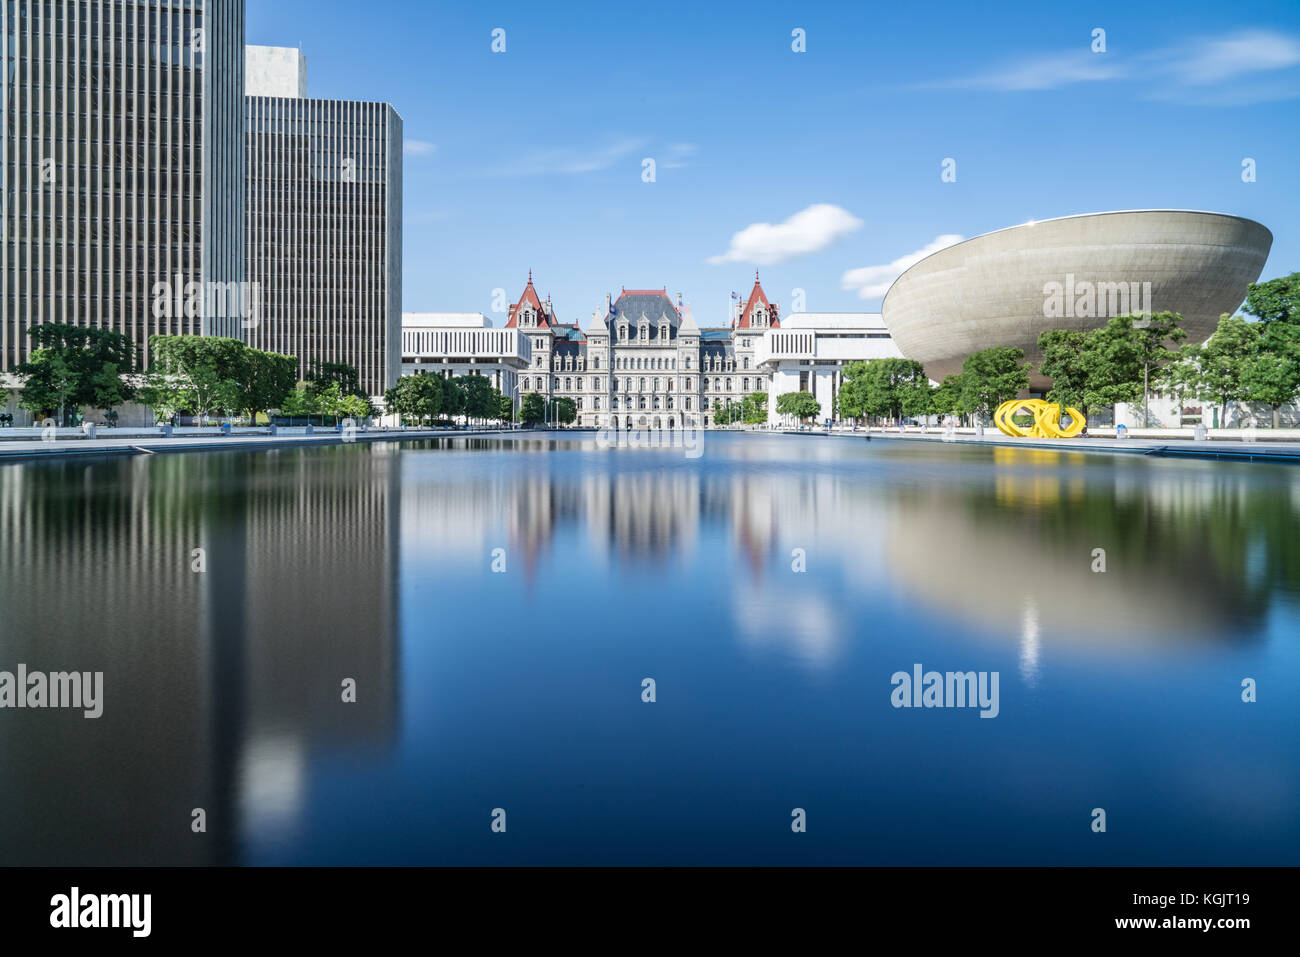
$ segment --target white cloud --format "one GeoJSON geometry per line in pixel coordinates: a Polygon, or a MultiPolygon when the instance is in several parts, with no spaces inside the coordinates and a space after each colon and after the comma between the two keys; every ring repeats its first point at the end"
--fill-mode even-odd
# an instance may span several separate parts
{"type": "Polygon", "coordinates": [[[797,256],[817,252],[827,247],[840,238],[860,229],[864,222],[841,207],[830,204],[814,204],[778,224],[764,223],[751,224],[733,235],[728,252],[710,257],[707,262],[714,265],[735,262],[745,262],[763,266],[776,264],[797,256]]]}
{"type": "Polygon", "coordinates": [[[1095,54],[1090,51],[1069,51],[1025,61],[988,74],[948,82],[941,85],[1009,91],[1046,90],[1081,82],[1110,80],[1122,77],[1126,71],[1122,64],[1106,54],[1095,54]]]}
{"type": "MultiPolygon", "coordinates": [[[[1196,38],[1131,56],[1115,50],[1104,53],[1075,49],[1025,59],[990,72],[923,84],[923,88],[995,90],[1013,92],[1047,90],[1080,83],[1129,80],[1143,83],[1142,96],[1157,99],[1185,99],[1239,103],[1282,98],[1277,84],[1255,85],[1260,75],[1289,69],[1300,63],[1300,40],[1291,35],[1264,29],[1246,29],[1222,36],[1196,38]],[[1204,90],[1213,86],[1214,98],[1207,99],[1204,90]]],[[[1300,84],[1290,84],[1291,96],[1300,96],[1300,84]]]]}
{"type": "Polygon", "coordinates": [[[1245,74],[1284,69],[1300,63],[1300,42],[1288,35],[1265,30],[1246,30],[1221,38],[1198,41],[1175,56],[1169,57],[1167,70],[1185,84],[1193,85],[1219,84],[1245,74]]]}
{"type": "Polygon", "coordinates": [[[506,164],[486,170],[483,174],[492,177],[519,177],[550,174],[571,175],[604,170],[634,154],[643,146],[644,141],[637,139],[622,139],[596,149],[579,149],[564,147],[535,151],[519,155],[506,164]]]}
{"type": "Polygon", "coordinates": [[[425,141],[408,139],[404,141],[403,151],[406,155],[419,156],[424,156],[431,155],[438,149],[435,144],[425,141]]]}
{"type": "Polygon", "coordinates": [[[860,298],[869,300],[883,297],[895,280],[908,268],[933,253],[962,241],[964,237],[957,234],[942,234],[922,248],[885,264],[862,267],[844,272],[840,285],[844,289],[857,289],[860,298]]]}
{"type": "Polygon", "coordinates": [[[668,145],[665,151],[665,158],[658,164],[661,168],[670,169],[683,168],[687,166],[687,159],[697,152],[696,144],[686,143],[674,143],[668,145]]]}

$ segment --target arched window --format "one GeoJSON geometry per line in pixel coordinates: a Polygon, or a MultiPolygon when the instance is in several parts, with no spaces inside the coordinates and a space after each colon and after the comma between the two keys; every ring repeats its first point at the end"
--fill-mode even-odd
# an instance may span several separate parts
{"type": "Polygon", "coordinates": [[[726,385],[726,391],[728,392],[732,391],[732,379],[728,377],[725,381],[726,385]]]}
{"type": "Polygon", "coordinates": [[[743,369],[747,371],[750,367],[750,362],[749,357],[743,357],[743,369]]]}
{"type": "Polygon", "coordinates": [[[646,379],[642,376],[639,380],[639,387],[638,391],[644,392],[646,387],[646,379]]]}

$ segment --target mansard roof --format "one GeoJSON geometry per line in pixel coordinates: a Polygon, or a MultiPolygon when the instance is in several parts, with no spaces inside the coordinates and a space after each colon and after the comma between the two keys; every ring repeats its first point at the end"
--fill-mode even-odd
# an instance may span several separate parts
{"type": "Polygon", "coordinates": [[[682,317],[668,295],[665,288],[655,290],[631,290],[623,289],[616,301],[612,304],[606,321],[626,320],[630,326],[634,327],[644,318],[652,324],[652,336],[660,321],[668,321],[674,329],[679,325],[682,317]]]}
{"type": "Polygon", "coordinates": [[[555,325],[554,340],[557,346],[562,343],[586,344],[586,339],[585,335],[576,322],[571,326],[555,325]]]}

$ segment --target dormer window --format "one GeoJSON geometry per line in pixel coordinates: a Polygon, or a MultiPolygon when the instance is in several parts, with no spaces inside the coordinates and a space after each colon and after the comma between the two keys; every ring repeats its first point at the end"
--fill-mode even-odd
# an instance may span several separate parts
{"type": "Polygon", "coordinates": [[[668,323],[665,322],[660,324],[659,331],[659,335],[661,339],[666,340],[669,338],[670,333],[668,323]]]}
{"type": "Polygon", "coordinates": [[[639,337],[642,342],[648,341],[649,331],[649,322],[642,322],[639,326],[639,337]]]}
{"type": "Polygon", "coordinates": [[[619,337],[621,341],[627,341],[629,332],[629,326],[625,323],[623,323],[618,326],[619,332],[619,337]]]}

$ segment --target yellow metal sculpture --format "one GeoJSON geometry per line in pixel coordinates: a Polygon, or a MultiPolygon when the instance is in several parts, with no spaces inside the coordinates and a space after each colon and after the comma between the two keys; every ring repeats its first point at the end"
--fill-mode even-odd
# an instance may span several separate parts
{"type": "Polygon", "coordinates": [[[1060,424],[1062,410],[1060,405],[1040,399],[1013,399],[1001,404],[994,413],[993,420],[998,429],[1008,435],[1016,437],[1069,438],[1077,436],[1087,425],[1085,417],[1074,407],[1066,407],[1065,412],[1071,421],[1066,427],[1060,424]],[[1013,417],[1023,411],[1033,416],[1033,424],[1023,427],[1015,423],[1013,417]]]}

